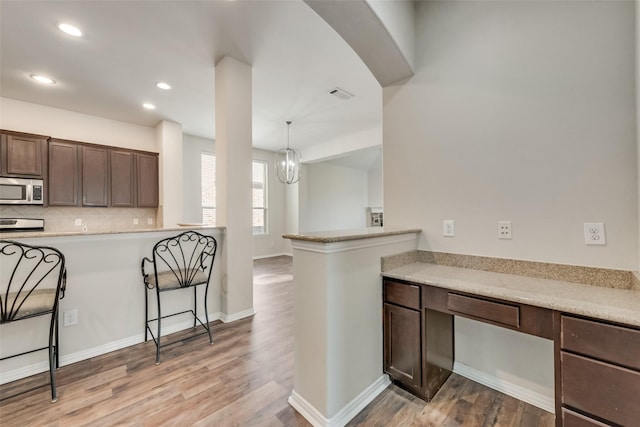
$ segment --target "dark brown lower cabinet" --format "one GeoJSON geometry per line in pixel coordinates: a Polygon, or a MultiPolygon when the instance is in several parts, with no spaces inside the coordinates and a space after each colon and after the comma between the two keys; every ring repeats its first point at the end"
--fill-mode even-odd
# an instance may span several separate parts
{"type": "Polygon", "coordinates": [[[560,374],[556,377],[559,381],[562,409],[562,422],[556,423],[565,427],[599,425],[640,426],[640,330],[633,328],[570,316],[562,315],[560,333],[560,374]]]}
{"type": "Polygon", "coordinates": [[[420,390],[422,386],[422,327],[421,312],[386,303],[384,305],[385,370],[392,378],[413,389],[420,390]]]}
{"type": "Polygon", "coordinates": [[[384,370],[394,382],[427,401],[431,400],[451,373],[453,366],[453,316],[422,307],[421,293],[423,290],[421,286],[388,280],[384,281],[384,370]]]}
{"type": "Polygon", "coordinates": [[[383,279],[384,342],[384,370],[394,382],[427,401],[433,397],[450,374],[453,366],[453,314],[525,333],[554,340],[555,374],[556,427],[640,426],[640,328],[562,313],[558,311],[467,293],[461,293],[440,287],[387,278],[383,279]]]}

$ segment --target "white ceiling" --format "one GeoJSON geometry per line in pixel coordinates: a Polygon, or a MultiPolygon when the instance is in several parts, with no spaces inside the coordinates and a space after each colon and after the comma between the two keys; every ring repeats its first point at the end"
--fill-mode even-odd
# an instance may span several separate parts
{"type": "Polygon", "coordinates": [[[380,125],[382,114],[382,98],[380,85],[352,49],[312,10],[301,0],[224,1],[220,0],[117,0],[52,0],[40,1],[0,0],[0,96],[153,127],[162,119],[182,123],[184,133],[215,139],[214,98],[214,65],[225,54],[253,65],[253,147],[271,150],[281,148],[286,142],[286,120],[291,120],[291,145],[298,148],[325,142],[380,125]],[[57,25],[62,22],[74,24],[83,30],[84,36],[79,40],[58,31],[57,25]],[[47,74],[58,82],[53,87],[37,84],[27,77],[33,73],[47,74]],[[342,101],[326,93],[336,85],[356,95],[351,100],[342,101]],[[156,81],[166,81],[174,87],[170,92],[155,88],[156,81]],[[153,102],[158,108],[153,111],[143,110],[142,102],[153,102]]]}

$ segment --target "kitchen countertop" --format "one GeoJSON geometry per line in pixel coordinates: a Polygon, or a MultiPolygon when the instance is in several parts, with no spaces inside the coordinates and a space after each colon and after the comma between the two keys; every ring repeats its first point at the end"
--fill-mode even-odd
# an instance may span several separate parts
{"type": "Polygon", "coordinates": [[[281,237],[288,239],[324,243],[331,243],[356,240],[397,235],[415,233],[421,232],[421,229],[387,228],[381,227],[370,227],[370,228],[339,230],[313,232],[296,234],[285,234],[281,237]]]}
{"type": "Polygon", "coordinates": [[[615,289],[597,286],[491,272],[417,262],[381,273],[384,277],[439,287],[462,292],[561,311],[634,326],[640,327],[640,291],[615,289]]]}
{"type": "Polygon", "coordinates": [[[13,239],[36,238],[62,237],[100,235],[108,235],[134,233],[166,232],[168,231],[207,230],[216,229],[225,230],[225,227],[201,226],[182,226],[180,227],[159,228],[147,229],[111,230],[110,231],[102,230],[98,230],[94,231],[90,230],[85,232],[81,231],[72,231],[68,232],[60,231],[30,231],[4,232],[0,233],[0,239],[13,239]]]}

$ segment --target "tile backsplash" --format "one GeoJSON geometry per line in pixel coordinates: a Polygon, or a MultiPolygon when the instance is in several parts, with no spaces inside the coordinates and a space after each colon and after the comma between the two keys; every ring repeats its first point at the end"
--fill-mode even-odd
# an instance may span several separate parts
{"type": "Polygon", "coordinates": [[[157,208],[98,208],[64,207],[18,206],[0,206],[0,218],[43,218],[45,222],[45,232],[97,231],[119,231],[157,228],[157,208]],[[81,225],[75,225],[76,218],[81,220],[81,225]],[[139,224],[134,224],[136,219],[139,224]]]}

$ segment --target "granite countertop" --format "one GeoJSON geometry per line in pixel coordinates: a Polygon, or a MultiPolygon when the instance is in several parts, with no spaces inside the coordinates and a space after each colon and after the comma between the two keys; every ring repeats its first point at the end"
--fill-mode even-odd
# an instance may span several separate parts
{"type": "Polygon", "coordinates": [[[68,232],[62,231],[44,231],[34,232],[30,231],[8,232],[0,233],[0,239],[13,239],[36,238],[63,237],[77,236],[108,235],[134,233],[144,233],[157,232],[197,230],[220,229],[224,231],[225,227],[202,226],[182,226],[180,227],[157,228],[143,229],[113,230],[89,230],[85,232],[81,231],[72,231],[68,232]]]}
{"type": "Polygon", "coordinates": [[[616,289],[597,286],[491,272],[417,262],[383,272],[383,277],[414,282],[494,298],[576,314],[640,327],[640,291],[616,289]]]}
{"type": "Polygon", "coordinates": [[[324,243],[331,243],[356,240],[405,234],[416,233],[421,232],[421,229],[412,229],[376,227],[369,228],[342,230],[323,231],[295,234],[285,234],[281,237],[288,239],[324,243]]]}

